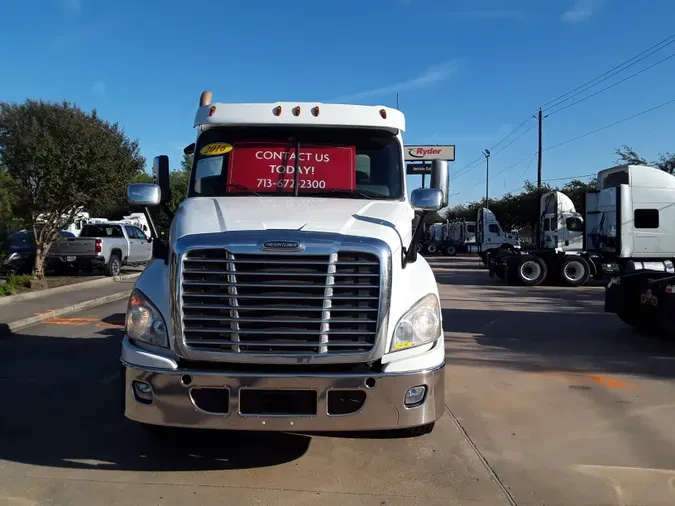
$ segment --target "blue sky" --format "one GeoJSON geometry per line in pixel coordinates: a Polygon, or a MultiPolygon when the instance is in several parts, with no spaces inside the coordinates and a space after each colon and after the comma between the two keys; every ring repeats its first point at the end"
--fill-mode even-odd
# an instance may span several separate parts
{"type": "MultiPolygon", "coordinates": [[[[166,152],[177,166],[183,146],[195,140],[191,126],[201,90],[212,89],[215,101],[347,101],[366,104],[395,105],[397,91],[407,120],[406,143],[456,144],[457,160],[451,165],[452,204],[478,199],[484,195],[484,163],[469,171],[464,168],[485,149],[494,145],[539,106],[593,78],[671,35],[675,3],[670,0],[347,0],[336,2],[294,0],[202,1],[198,10],[189,1],[159,0],[105,2],[92,0],[25,0],[3,4],[0,43],[3,77],[0,81],[0,100],[21,101],[27,97],[54,100],[68,99],[124,126],[128,135],[139,139],[146,158],[166,152]]],[[[661,151],[674,151],[675,103],[544,153],[544,180],[593,173],[614,163],[613,149],[626,142],[644,156],[652,159],[661,151]]],[[[544,119],[544,145],[553,145],[674,99],[675,57],[588,100],[544,119]]],[[[536,180],[536,158],[508,168],[536,151],[536,127],[491,159],[490,193],[493,198],[522,185],[524,179],[536,180]]],[[[602,88],[675,52],[675,43],[592,90],[602,88]]],[[[518,134],[536,123],[532,118],[518,134]]]]}

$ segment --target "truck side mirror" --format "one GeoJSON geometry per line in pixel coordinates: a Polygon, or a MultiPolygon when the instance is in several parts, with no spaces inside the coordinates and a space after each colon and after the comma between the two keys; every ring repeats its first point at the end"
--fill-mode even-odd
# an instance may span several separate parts
{"type": "Polygon", "coordinates": [[[133,183],[128,185],[127,190],[127,199],[130,204],[147,207],[148,206],[155,206],[159,204],[161,200],[161,191],[158,185],[150,183],[133,183]]]}
{"type": "Polygon", "coordinates": [[[442,193],[442,198],[441,207],[445,207],[448,205],[449,195],[449,180],[448,161],[436,159],[432,161],[432,167],[430,188],[439,189],[442,193]]]}
{"type": "Polygon", "coordinates": [[[170,175],[169,172],[169,158],[165,155],[161,155],[154,158],[153,163],[153,180],[159,187],[161,191],[161,202],[166,203],[171,201],[170,175]]]}
{"type": "MultiPolygon", "coordinates": [[[[443,207],[442,202],[443,194],[438,188],[419,188],[414,190],[411,195],[411,206],[417,211],[437,211],[443,207]]],[[[424,215],[422,215],[421,220],[424,220],[424,215]]]]}

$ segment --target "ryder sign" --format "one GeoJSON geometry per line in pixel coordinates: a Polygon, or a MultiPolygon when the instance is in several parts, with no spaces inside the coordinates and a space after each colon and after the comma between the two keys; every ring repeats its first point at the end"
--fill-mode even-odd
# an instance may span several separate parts
{"type": "Polygon", "coordinates": [[[432,160],[436,159],[448,161],[455,161],[455,146],[453,145],[440,146],[428,145],[410,145],[408,146],[404,146],[404,155],[406,161],[427,160],[432,160]]]}
{"type": "MultiPolygon", "coordinates": [[[[227,183],[230,192],[241,192],[241,185],[257,192],[292,192],[294,187],[294,175],[296,164],[295,146],[283,143],[244,142],[235,144],[229,155],[227,183]]],[[[298,170],[298,190],[355,190],[355,148],[351,146],[322,146],[301,144],[297,162],[298,170]]]]}

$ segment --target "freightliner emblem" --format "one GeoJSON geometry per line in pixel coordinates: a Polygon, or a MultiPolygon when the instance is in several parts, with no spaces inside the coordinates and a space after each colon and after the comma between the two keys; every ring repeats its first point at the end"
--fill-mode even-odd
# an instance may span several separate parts
{"type": "Polygon", "coordinates": [[[293,241],[268,241],[263,243],[261,249],[270,251],[302,251],[304,248],[304,246],[297,242],[293,241]]]}

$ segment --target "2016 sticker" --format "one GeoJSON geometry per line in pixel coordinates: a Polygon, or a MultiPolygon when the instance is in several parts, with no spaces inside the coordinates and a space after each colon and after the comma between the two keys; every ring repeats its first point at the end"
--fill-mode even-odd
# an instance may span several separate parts
{"type": "Polygon", "coordinates": [[[200,152],[202,155],[209,156],[221,155],[225,154],[229,152],[233,149],[233,145],[226,143],[211,143],[201,148],[200,152]]]}

